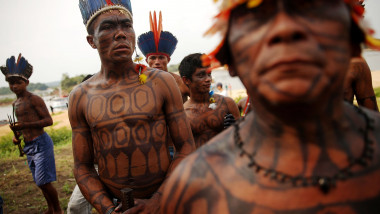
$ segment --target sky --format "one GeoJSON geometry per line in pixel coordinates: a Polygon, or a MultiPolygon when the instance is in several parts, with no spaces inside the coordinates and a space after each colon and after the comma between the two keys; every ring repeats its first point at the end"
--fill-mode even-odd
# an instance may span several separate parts
{"type": "MultiPolygon", "coordinates": [[[[90,74],[100,71],[100,62],[97,51],[89,46],[86,40],[87,34],[78,5],[79,0],[38,0],[34,1],[26,0],[0,0],[1,4],[0,11],[0,65],[5,65],[6,59],[13,55],[17,58],[20,52],[33,66],[34,70],[29,82],[36,83],[43,83],[62,80],[62,74],[67,74],[71,77],[82,74],[90,74]]],[[[217,7],[212,0],[131,0],[134,19],[134,28],[137,36],[150,30],[149,23],[149,11],[162,11],[163,17],[163,30],[172,32],[180,40],[169,64],[178,64],[186,55],[197,52],[206,53],[214,49],[218,42],[219,37],[203,37],[204,32],[212,25],[212,18],[217,12],[217,7]]],[[[377,32],[376,37],[380,38],[380,23],[374,22],[380,20],[380,0],[366,0],[366,19],[372,28],[377,32]]],[[[0,80],[0,87],[8,86],[1,73],[0,80]]]]}

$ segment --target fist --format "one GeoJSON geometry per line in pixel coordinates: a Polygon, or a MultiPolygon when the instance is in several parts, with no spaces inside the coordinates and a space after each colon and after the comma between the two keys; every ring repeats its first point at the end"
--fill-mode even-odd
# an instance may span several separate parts
{"type": "Polygon", "coordinates": [[[13,142],[16,146],[17,145],[21,143],[21,140],[17,137],[14,136],[13,138],[13,142]]]}
{"type": "Polygon", "coordinates": [[[14,131],[19,131],[23,129],[23,124],[19,122],[17,122],[12,125],[10,125],[10,127],[12,130],[12,131],[16,132],[14,131]]]}
{"type": "Polygon", "coordinates": [[[226,114],[224,118],[224,129],[228,128],[229,127],[235,123],[236,121],[233,115],[231,114],[226,114]]]}

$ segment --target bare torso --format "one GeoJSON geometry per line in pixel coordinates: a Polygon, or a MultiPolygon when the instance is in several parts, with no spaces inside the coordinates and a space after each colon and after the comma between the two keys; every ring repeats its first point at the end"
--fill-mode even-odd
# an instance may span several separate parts
{"type": "Polygon", "coordinates": [[[238,109],[236,105],[231,98],[225,97],[218,95],[214,94],[216,109],[209,108],[210,103],[193,103],[191,99],[184,104],[185,111],[190,123],[196,145],[197,148],[204,144],[216,135],[223,131],[224,127],[224,116],[229,113],[231,113],[234,115],[235,119],[239,119],[238,113],[238,109]],[[230,104],[233,107],[229,107],[230,104]],[[229,103],[226,101],[229,100],[229,103]]]}
{"type": "MultiPolygon", "coordinates": [[[[51,119],[47,108],[43,100],[38,96],[28,92],[27,96],[19,98],[13,103],[14,108],[16,117],[18,122],[25,123],[29,123],[39,121],[45,119],[46,116],[51,119]]],[[[28,127],[21,131],[25,142],[30,141],[44,133],[43,125],[40,126],[28,127]]]]}
{"type": "MultiPolygon", "coordinates": [[[[240,135],[245,143],[252,139],[258,139],[254,147],[259,153],[254,156],[254,160],[261,165],[279,172],[287,173],[300,178],[306,174],[319,175],[335,175],[339,170],[349,165],[347,158],[341,155],[348,153],[356,158],[361,156],[366,143],[359,129],[363,129],[367,131],[370,141],[375,142],[373,146],[374,152],[372,160],[368,161],[366,166],[357,164],[349,170],[353,176],[348,176],[344,179],[336,179],[335,183],[326,194],[317,185],[313,185],[309,180],[305,186],[302,179],[296,179],[294,183],[286,179],[284,183],[279,181],[280,174],[275,174],[262,168],[258,170],[255,166],[249,166],[250,160],[236,144],[235,129],[230,129],[222,133],[205,146],[199,149],[181,164],[178,169],[179,174],[175,172],[168,182],[167,190],[172,190],[164,193],[164,213],[256,213],[280,214],[287,213],[299,213],[303,214],[314,213],[326,214],[331,213],[349,214],[354,213],[380,213],[380,182],[380,139],[377,134],[380,130],[380,124],[379,115],[366,112],[371,117],[375,118],[375,130],[366,130],[363,118],[354,116],[349,118],[355,123],[351,133],[337,133],[343,140],[338,141],[348,143],[344,149],[330,148],[322,146],[322,150],[316,149],[314,145],[301,146],[298,151],[286,155],[279,150],[272,151],[267,149],[274,147],[267,145],[280,145],[281,137],[279,137],[277,142],[262,141],[263,135],[256,133],[248,124],[252,124],[252,114],[240,127],[240,135]],[[165,196],[171,196],[169,201],[165,196]],[[302,173],[294,173],[298,170],[302,173]],[[174,190],[172,184],[176,185],[174,190]]],[[[353,111],[348,111],[352,115],[356,115],[353,111]]],[[[251,147],[243,145],[246,150],[251,147]]]]}
{"type": "Polygon", "coordinates": [[[88,128],[91,136],[95,157],[99,165],[99,177],[115,197],[121,198],[120,191],[122,188],[129,187],[133,189],[135,198],[149,198],[157,189],[161,184],[165,177],[170,163],[166,142],[168,137],[167,126],[163,110],[163,99],[161,95],[164,82],[161,78],[159,72],[153,73],[146,72],[152,80],[143,85],[141,85],[136,82],[129,84],[121,80],[115,84],[107,85],[101,82],[98,82],[96,76],[82,86],[87,92],[78,94],[78,108],[82,109],[85,120],[88,124],[88,128]]]}

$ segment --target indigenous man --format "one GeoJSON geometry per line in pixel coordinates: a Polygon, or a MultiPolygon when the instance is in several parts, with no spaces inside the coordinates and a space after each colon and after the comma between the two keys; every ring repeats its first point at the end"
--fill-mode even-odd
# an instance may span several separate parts
{"type": "Polygon", "coordinates": [[[11,91],[16,94],[17,99],[13,104],[13,108],[17,118],[18,122],[11,124],[11,128],[15,134],[13,141],[16,145],[21,143],[20,136],[22,133],[25,144],[23,151],[27,156],[29,166],[36,184],[41,190],[48,204],[48,210],[44,213],[63,213],[59,203],[57,191],[51,182],[56,181],[56,173],[53,143],[49,135],[44,131],[44,127],[52,125],[53,121],[45,104],[42,98],[34,94],[30,93],[27,89],[29,82],[29,78],[33,72],[33,68],[24,57],[20,54],[16,62],[14,55],[8,59],[5,66],[0,68],[5,76],[11,91]]]}
{"type": "Polygon", "coordinates": [[[193,151],[195,147],[189,124],[184,111],[180,93],[173,77],[166,72],[151,69],[139,64],[133,64],[132,57],[135,47],[135,35],[133,27],[131,4],[129,0],[80,0],[79,4],[88,33],[87,40],[92,48],[97,49],[101,62],[101,71],[74,89],[70,95],[69,106],[69,117],[73,132],[74,175],[81,191],[85,197],[95,208],[99,213],[120,213],[114,208],[113,199],[122,200],[121,190],[125,188],[132,188],[136,206],[130,209],[126,213],[159,213],[159,206],[165,179],[171,171],[185,156],[193,151]],[[177,152],[172,162],[166,144],[168,136],[168,127],[177,152]],[[94,158],[98,163],[99,176],[94,167],[94,158]]]}
{"type": "Polygon", "coordinates": [[[206,67],[202,66],[201,54],[197,53],[186,56],[180,63],[179,70],[184,83],[190,88],[190,98],[184,105],[186,114],[190,122],[195,142],[197,148],[201,146],[224,129],[225,117],[228,114],[232,114],[233,118],[237,119],[240,118],[238,107],[232,98],[216,94],[212,90],[210,93],[210,88],[212,80],[211,74],[211,70],[209,66],[206,67]]]}
{"type": "MultiPolygon", "coordinates": [[[[150,67],[154,68],[168,72],[167,64],[170,62],[171,58],[170,58],[176,48],[178,41],[176,37],[171,33],[167,31],[162,31],[162,15],[160,11],[159,16],[159,23],[156,22],[156,12],[154,12],[154,20],[150,12],[150,21],[151,31],[150,31],[139,36],[137,43],[139,48],[143,54],[146,58],[146,61],[150,67]]],[[[171,72],[169,73],[174,77],[181,92],[182,96],[183,104],[187,100],[190,93],[188,88],[183,82],[180,76],[171,72]]]]}
{"type": "MultiPolygon", "coordinates": [[[[163,213],[305,213],[380,213],[380,119],[378,113],[350,105],[343,101],[343,85],[351,57],[350,50],[350,40],[360,44],[364,39],[363,31],[359,30],[357,22],[361,15],[355,0],[250,0],[242,1],[224,0],[213,31],[221,30],[225,38],[217,50],[210,54],[211,59],[220,60],[222,64],[227,63],[241,80],[247,89],[248,94],[255,102],[250,113],[240,122],[216,137],[183,161],[176,169],[168,181],[163,197],[163,213]]],[[[368,37],[368,42],[373,41],[368,37]]]]}

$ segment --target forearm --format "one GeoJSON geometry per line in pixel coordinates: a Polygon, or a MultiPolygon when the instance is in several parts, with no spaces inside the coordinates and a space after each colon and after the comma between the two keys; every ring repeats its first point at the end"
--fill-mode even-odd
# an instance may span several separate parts
{"type": "Polygon", "coordinates": [[[74,175],[81,191],[83,195],[99,213],[105,213],[109,209],[114,206],[112,201],[112,197],[107,192],[105,187],[101,181],[95,169],[92,164],[77,164],[75,168],[74,175]]]}
{"type": "Polygon", "coordinates": [[[34,129],[43,128],[49,126],[51,126],[53,123],[51,118],[47,118],[45,119],[36,121],[28,122],[23,122],[22,124],[22,128],[25,129],[34,129]]]}

